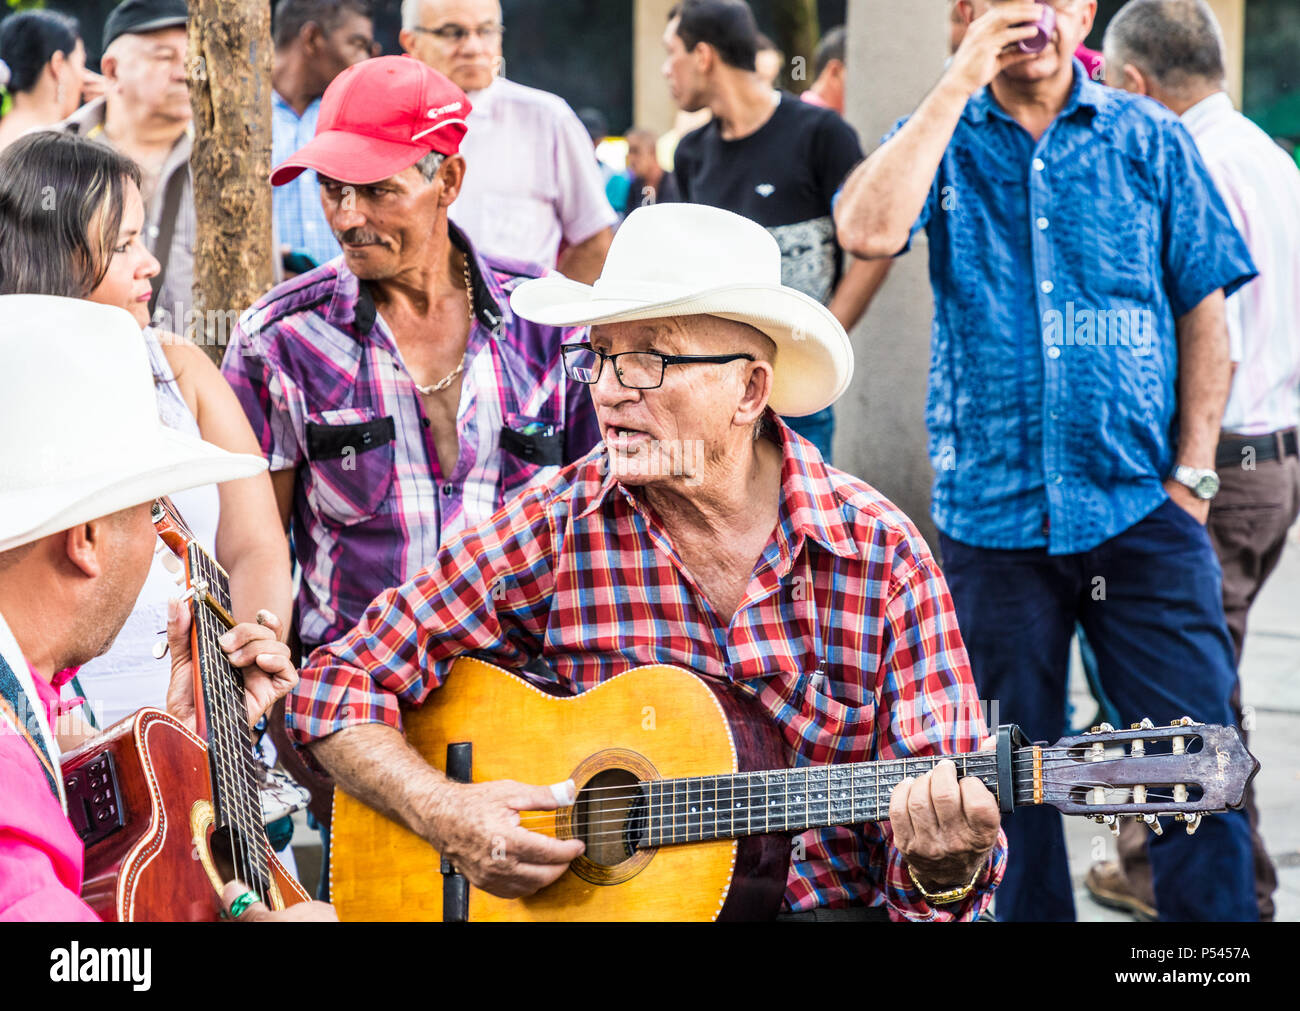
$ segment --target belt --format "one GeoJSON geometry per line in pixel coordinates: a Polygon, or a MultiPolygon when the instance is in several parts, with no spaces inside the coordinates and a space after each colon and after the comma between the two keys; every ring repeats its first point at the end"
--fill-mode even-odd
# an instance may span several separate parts
{"type": "Polygon", "coordinates": [[[1292,428],[1257,437],[1244,437],[1224,435],[1217,452],[1216,467],[1221,470],[1229,467],[1240,466],[1243,460],[1243,450],[1250,448],[1254,450],[1254,458],[1256,462],[1284,459],[1289,456],[1300,456],[1296,429],[1292,428]]]}

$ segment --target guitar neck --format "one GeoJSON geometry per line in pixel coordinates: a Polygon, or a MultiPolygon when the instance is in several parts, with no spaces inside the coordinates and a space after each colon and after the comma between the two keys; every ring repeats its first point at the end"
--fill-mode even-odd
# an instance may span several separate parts
{"type": "MultiPolygon", "coordinates": [[[[996,796],[1000,793],[997,758],[991,751],[966,754],[929,757],[651,781],[646,786],[643,844],[652,847],[699,841],[775,833],[796,833],[811,829],[887,820],[891,791],[905,778],[920,776],[947,758],[956,764],[959,777],[977,776],[996,796]]],[[[1019,784],[1026,776],[1017,772],[1013,781],[1019,784]]]]}
{"type": "Polygon", "coordinates": [[[193,609],[199,693],[202,697],[213,789],[213,803],[217,827],[228,827],[239,840],[237,862],[243,862],[242,872],[268,881],[266,846],[255,754],[248,728],[242,675],[233,668],[218,641],[232,624],[229,578],[216,561],[198,544],[191,541],[187,553],[191,587],[195,590],[193,609]]]}

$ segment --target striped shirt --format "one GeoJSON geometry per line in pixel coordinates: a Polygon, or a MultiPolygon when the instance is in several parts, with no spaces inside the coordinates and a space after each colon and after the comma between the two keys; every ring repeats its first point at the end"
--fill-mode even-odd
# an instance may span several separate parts
{"type": "Polygon", "coordinates": [[[1228,301],[1228,322],[1233,360],[1238,364],[1222,427],[1236,434],[1255,437],[1300,425],[1300,169],[1265,132],[1233,108],[1230,97],[1221,91],[1187,110],[1180,118],[1193,137],[1211,175],[1261,274],[1228,301]]]}
{"type": "Polygon", "coordinates": [[[339,258],[275,289],[244,315],[223,362],[223,372],[238,396],[273,471],[298,471],[292,518],[293,545],[303,573],[298,598],[299,633],[306,645],[331,641],[357,623],[377,593],[404,582],[431,559],[444,541],[492,516],[507,500],[587,453],[599,440],[599,429],[586,387],[566,381],[560,358],[561,343],[583,339],[585,331],[539,326],[514,316],[508,305],[512,289],[533,275],[525,266],[478,258],[463,235],[452,227],[453,243],[470,253],[476,317],[470,333],[458,416],[459,458],[452,474],[442,474],[430,422],[395,340],[368,291],[339,258]]]}
{"type": "MultiPolygon", "coordinates": [[[[349,727],[374,722],[401,728],[400,704],[419,705],[442,684],[456,658],[469,653],[552,681],[564,694],[578,694],[637,665],[672,663],[754,698],[780,730],[795,766],[926,756],[975,750],[985,730],[948,589],[928,549],[910,521],[871,487],[824,464],[814,447],[770,415],[784,450],[779,521],[753,572],[743,603],[728,625],[699,592],[654,511],[609,472],[603,447],[516,500],[490,520],[446,544],[426,569],[376,600],[356,629],[312,656],[288,705],[288,732],[302,744],[349,727]]],[[[960,905],[933,911],[914,889],[886,822],[805,832],[795,850],[784,903],[791,910],[885,903],[895,918],[971,919],[986,907],[1005,866],[1005,841],[1000,842],[975,894],[960,905]]]]}

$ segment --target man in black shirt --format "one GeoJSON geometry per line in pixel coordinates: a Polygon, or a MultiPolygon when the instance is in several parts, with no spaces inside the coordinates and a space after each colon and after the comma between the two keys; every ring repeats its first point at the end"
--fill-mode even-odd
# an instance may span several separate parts
{"type": "MultiPolygon", "coordinates": [[[[782,249],[783,283],[825,304],[849,332],[857,323],[887,275],[891,261],[844,260],[832,219],[832,198],[849,172],[864,157],[856,133],[836,114],[773,89],[756,71],[755,59],[760,36],[750,8],[743,0],[686,0],[672,8],[663,41],[669,54],[663,68],[675,101],[685,112],[712,109],[713,121],[682,138],[676,152],[674,177],[682,201],[711,205],[743,215],[769,229],[782,249]]],[[[788,419],[789,425],[815,445],[829,461],[834,430],[834,416],[829,409],[806,418],[788,419]]]]}

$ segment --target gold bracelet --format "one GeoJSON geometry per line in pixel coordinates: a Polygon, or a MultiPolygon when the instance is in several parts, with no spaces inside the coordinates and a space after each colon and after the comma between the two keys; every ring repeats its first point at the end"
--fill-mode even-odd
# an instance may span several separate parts
{"type": "Polygon", "coordinates": [[[929,893],[920,882],[909,864],[907,869],[912,882],[916,888],[931,906],[953,904],[964,900],[973,892],[976,882],[985,870],[986,861],[980,864],[968,884],[936,893],[929,893]]]}

